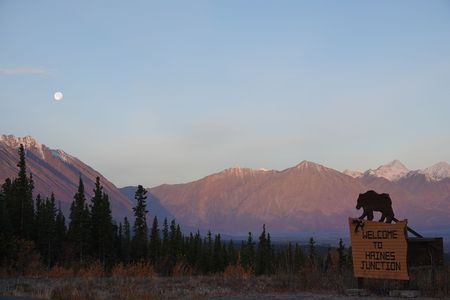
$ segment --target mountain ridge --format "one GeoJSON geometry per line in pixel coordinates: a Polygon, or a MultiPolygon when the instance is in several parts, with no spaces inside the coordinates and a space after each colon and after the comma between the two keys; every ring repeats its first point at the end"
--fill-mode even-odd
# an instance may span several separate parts
{"type": "Polygon", "coordinates": [[[120,218],[132,215],[132,204],[129,198],[124,195],[118,188],[101,174],[75,157],[60,149],[50,149],[44,144],[42,144],[30,136],[20,137],[16,137],[12,135],[0,135],[0,182],[2,183],[7,178],[15,178],[17,175],[17,163],[19,158],[17,150],[21,143],[24,145],[28,171],[32,173],[35,187],[34,196],[40,193],[42,197],[49,197],[53,191],[60,204],[63,211],[67,217],[73,197],[77,190],[80,175],[84,182],[87,200],[91,197],[94,186],[95,178],[99,176],[105,191],[110,197],[112,211],[116,218],[120,218]]]}

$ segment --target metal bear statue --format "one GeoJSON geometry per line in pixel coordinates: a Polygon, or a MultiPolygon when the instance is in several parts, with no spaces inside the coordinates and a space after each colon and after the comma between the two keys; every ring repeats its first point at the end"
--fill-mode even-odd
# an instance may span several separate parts
{"type": "Polygon", "coordinates": [[[356,209],[363,208],[363,214],[358,218],[363,220],[366,216],[368,220],[373,220],[374,217],[373,212],[376,211],[381,212],[382,215],[379,222],[384,222],[386,219],[386,223],[392,223],[393,220],[395,220],[393,211],[392,206],[392,202],[389,194],[384,193],[380,194],[372,190],[371,190],[359,195],[357,202],[356,209]]]}

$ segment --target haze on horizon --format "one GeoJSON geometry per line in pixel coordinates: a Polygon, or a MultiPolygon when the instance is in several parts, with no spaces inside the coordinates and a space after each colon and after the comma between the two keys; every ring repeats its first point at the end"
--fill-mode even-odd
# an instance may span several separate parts
{"type": "Polygon", "coordinates": [[[191,181],[234,165],[257,168],[284,169],[306,159],[340,170],[347,169],[365,170],[398,158],[411,169],[423,168],[440,161],[450,161],[450,5],[447,1],[200,1],[196,2],[170,1],[107,2],[103,1],[26,1],[6,0],[0,2],[0,134],[31,135],[51,148],[60,148],[89,164],[119,186],[142,184],[146,186],[191,181]],[[53,101],[53,94],[58,91],[65,93],[62,101],[53,101]]]}

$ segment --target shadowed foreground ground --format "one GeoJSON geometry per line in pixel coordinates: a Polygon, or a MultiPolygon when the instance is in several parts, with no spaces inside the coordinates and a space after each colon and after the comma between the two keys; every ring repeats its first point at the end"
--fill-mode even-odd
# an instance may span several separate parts
{"type": "MultiPolygon", "coordinates": [[[[238,300],[242,299],[253,300],[278,299],[282,300],[299,299],[359,299],[359,297],[346,297],[343,290],[327,290],[315,289],[308,291],[301,290],[299,286],[294,283],[290,283],[275,277],[227,278],[220,276],[194,276],[190,277],[120,278],[67,278],[63,279],[45,278],[24,278],[0,279],[0,300],[33,300],[37,298],[46,299],[72,300],[137,299],[193,299],[238,300]],[[29,298],[17,298],[4,296],[25,296],[29,298]]],[[[379,293],[374,292],[372,296],[363,299],[383,299],[383,295],[386,299],[395,299],[379,293]]],[[[423,299],[433,299],[431,298],[419,298],[423,299]]]]}

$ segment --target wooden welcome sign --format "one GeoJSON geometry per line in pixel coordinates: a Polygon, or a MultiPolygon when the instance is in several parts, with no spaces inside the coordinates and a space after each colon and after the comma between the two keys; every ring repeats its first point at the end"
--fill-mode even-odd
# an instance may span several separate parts
{"type": "Polygon", "coordinates": [[[354,276],[360,278],[377,278],[388,279],[409,280],[407,264],[407,239],[406,235],[407,221],[405,220],[393,224],[349,218],[350,232],[353,262],[354,276]]]}

